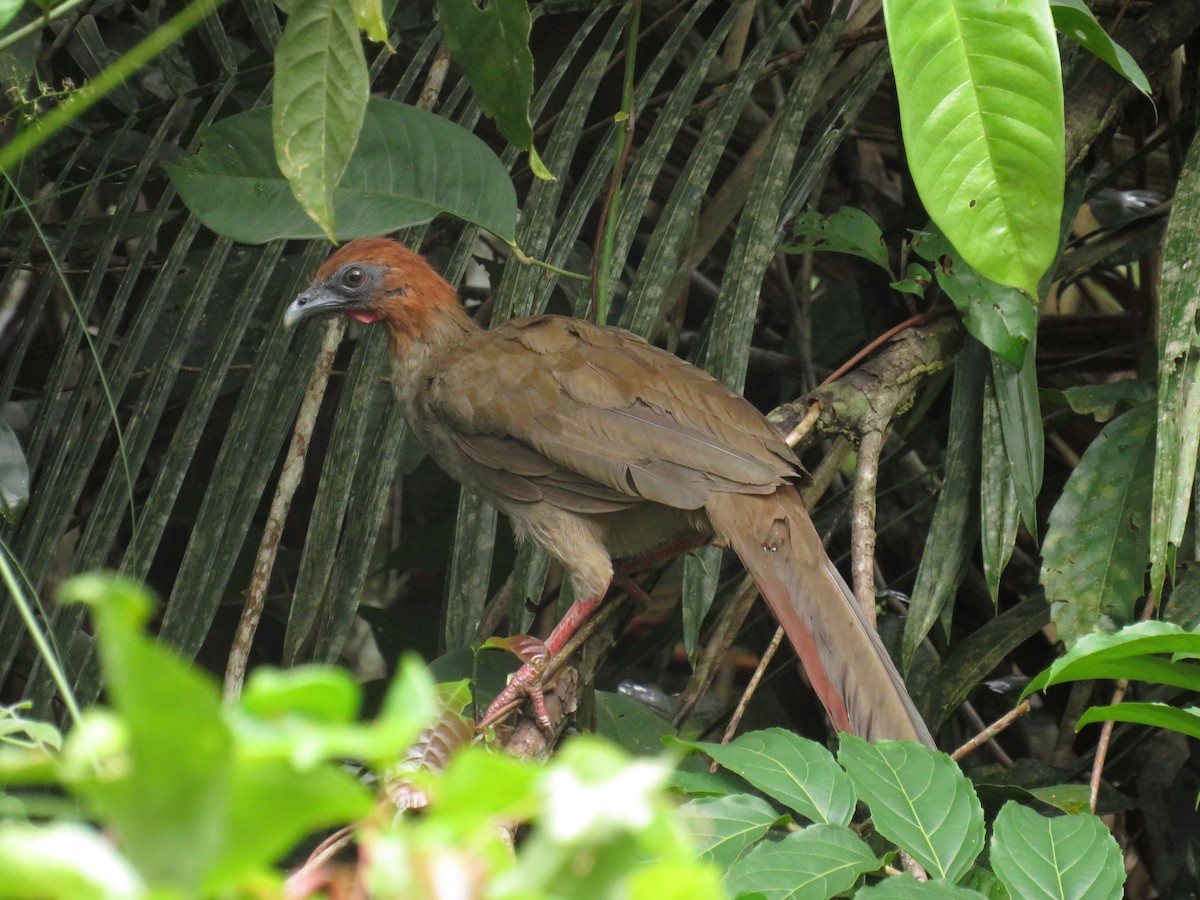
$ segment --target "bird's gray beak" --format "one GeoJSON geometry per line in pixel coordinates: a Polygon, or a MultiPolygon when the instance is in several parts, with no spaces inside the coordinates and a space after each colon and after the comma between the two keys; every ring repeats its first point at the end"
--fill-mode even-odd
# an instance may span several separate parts
{"type": "Polygon", "coordinates": [[[317,284],[307,289],[297,296],[285,311],[283,322],[284,328],[290,328],[298,322],[308,318],[340,310],[345,304],[346,299],[317,284]]]}

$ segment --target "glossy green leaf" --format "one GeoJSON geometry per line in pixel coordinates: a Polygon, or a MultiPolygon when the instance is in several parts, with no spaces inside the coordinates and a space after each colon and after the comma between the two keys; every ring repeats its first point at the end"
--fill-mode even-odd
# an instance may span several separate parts
{"type": "Polygon", "coordinates": [[[911,742],[883,741],[873,744],[844,732],[841,737],[838,759],[852,778],[860,798],[868,804],[877,831],[909,853],[925,867],[931,877],[956,881],[970,868],[983,845],[984,829],[982,808],[972,785],[949,756],[911,742]]]}
{"type": "Polygon", "coordinates": [[[885,0],[884,9],[907,157],[919,193],[931,217],[974,268],[992,281],[1020,288],[1036,298],[1039,280],[1057,254],[1065,178],[1063,91],[1056,35],[1047,0],[1013,3],[982,0],[885,0]]]}
{"type": "Polygon", "coordinates": [[[1099,819],[1092,815],[1063,816],[1047,818],[1010,800],[1001,810],[996,819],[990,844],[990,859],[995,872],[1014,898],[1058,900],[1107,900],[1121,897],[1125,876],[1121,852],[1113,836],[1099,819]]]}
{"type": "Polygon", "coordinates": [[[1200,435],[1200,340],[1195,324],[1200,313],[1200,267],[1195,266],[1200,254],[1200,139],[1193,138],[1180,173],[1162,252],[1161,290],[1159,299],[1158,400],[1153,501],[1150,542],[1151,594],[1158,597],[1168,574],[1174,567],[1175,554],[1182,542],[1191,507],[1200,435]]]}
{"type": "Polygon", "coordinates": [[[1016,366],[1021,366],[1036,330],[1037,316],[1035,305],[1017,289],[1000,284],[984,276],[965,261],[962,254],[938,231],[916,233],[911,245],[914,252],[933,264],[934,279],[955,305],[969,333],[995,353],[1016,366]]]}
{"type": "Polygon", "coordinates": [[[493,0],[483,5],[470,0],[438,0],[442,30],[447,44],[456,61],[462,66],[483,111],[494,119],[501,134],[516,147],[529,153],[530,167],[541,178],[552,177],[539,158],[534,147],[530,107],[534,86],[534,62],[529,47],[531,20],[527,0],[493,0]]]}
{"type": "Polygon", "coordinates": [[[1200,635],[1169,622],[1151,620],[1130,625],[1115,633],[1092,633],[1081,637],[1069,651],[1031,681],[1022,693],[1023,697],[1049,686],[1063,682],[1101,678],[1128,678],[1179,686],[1200,692],[1200,664],[1185,659],[1167,660],[1155,654],[1200,655],[1200,635]]]}
{"type": "Polygon", "coordinates": [[[846,253],[868,260],[890,272],[888,253],[880,228],[868,214],[857,208],[843,207],[835,213],[826,216],[812,209],[806,210],[788,224],[787,231],[790,236],[780,248],[789,253],[801,253],[823,251],[846,253]]]}
{"type": "Polygon", "coordinates": [[[1148,97],[1151,93],[1149,81],[1141,68],[1129,53],[1112,39],[1096,19],[1083,0],[1049,0],[1055,26],[1065,35],[1105,62],[1148,97]]]}
{"type": "Polygon", "coordinates": [[[390,2],[386,13],[380,0],[351,0],[351,5],[358,28],[366,34],[372,41],[383,43],[387,42],[387,15],[394,11],[395,1],[390,2]]]}
{"type": "Polygon", "coordinates": [[[770,828],[785,825],[790,820],[781,815],[762,798],[747,794],[736,794],[732,796],[697,798],[681,806],[681,812],[690,825],[696,837],[701,857],[714,863],[723,869],[728,869],[745,850],[766,835],[770,828]]]}
{"type": "Polygon", "coordinates": [[[778,842],[760,843],[727,869],[726,885],[732,895],[754,894],[772,900],[822,900],[849,891],[861,876],[880,867],[882,862],[865,842],[846,826],[817,824],[789,834],[778,842]]]}
{"type": "MultiPolygon", "coordinates": [[[[369,101],[358,144],[333,198],[338,240],[389,233],[403,227],[427,222],[443,212],[481,226],[510,243],[514,240],[517,205],[515,190],[502,163],[483,141],[449,120],[400,103],[374,98],[369,101]],[[379,166],[379,159],[403,161],[403,165],[379,166]]],[[[248,243],[260,243],[276,238],[319,238],[324,234],[306,215],[295,200],[274,161],[269,109],[258,109],[225,119],[207,129],[200,152],[180,162],[163,164],[184,201],[204,224],[221,235],[248,243]]]]}
{"type": "Polygon", "coordinates": [[[442,827],[464,837],[481,823],[494,818],[528,818],[537,806],[535,787],[544,774],[544,770],[530,761],[488,751],[481,747],[466,747],[452,758],[439,779],[437,789],[437,804],[428,812],[442,827]]]}
{"type": "Polygon", "coordinates": [[[852,785],[829,751],[820,745],[781,728],[771,728],[745,734],[728,744],[680,741],[682,745],[701,751],[763,792],[813,822],[846,825],[853,816],[856,800],[852,785]]]}
{"type": "Polygon", "coordinates": [[[1149,521],[1154,460],[1156,408],[1148,402],[1112,420],[1086,449],[1078,466],[1073,470],[1051,514],[1042,550],[1043,564],[1041,579],[1060,638],[1070,647],[1084,635],[1097,631],[1109,631],[1134,620],[1134,605],[1142,594],[1149,549],[1149,521]]]}
{"type": "Polygon", "coordinates": [[[1077,723],[1077,728],[1097,722],[1108,721],[1126,722],[1167,729],[1195,739],[1200,739],[1200,707],[1178,708],[1165,703],[1149,702],[1129,702],[1089,708],[1080,718],[1077,723]]]}
{"type": "Polygon", "coordinates": [[[275,71],[271,125],[274,136],[275,159],[297,202],[331,241],[338,232],[335,225],[334,190],[345,173],[362,127],[369,89],[367,66],[352,5],[341,0],[292,0],[285,29],[275,51],[275,71]]]}

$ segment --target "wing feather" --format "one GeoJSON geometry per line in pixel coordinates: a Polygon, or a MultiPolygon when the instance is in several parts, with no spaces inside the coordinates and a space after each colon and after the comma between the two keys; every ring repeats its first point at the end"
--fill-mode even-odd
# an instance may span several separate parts
{"type": "Polygon", "coordinates": [[[522,503],[543,499],[579,512],[608,512],[647,500],[680,509],[700,509],[713,491],[763,494],[799,473],[798,462],[768,422],[747,401],[710,376],[633,335],[562,317],[543,316],[516,320],[467,339],[436,362],[419,404],[421,414],[437,420],[453,435],[467,470],[483,488],[522,503]]]}

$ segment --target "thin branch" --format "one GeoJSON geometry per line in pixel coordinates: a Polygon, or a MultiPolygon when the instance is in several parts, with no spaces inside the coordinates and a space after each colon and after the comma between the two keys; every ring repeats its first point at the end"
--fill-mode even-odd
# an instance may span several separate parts
{"type": "Polygon", "coordinates": [[[867,619],[872,625],[876,625],[874,578],[874,554],[876,542],[875,520],[879,462],[885,442],[885,431],[873,429],[863,433],[860,443],[853,488],[851,527],[851,568],[854,594],[867,619]]]}
{"type": "Polygon", "coordinates": [[[232,700],[239,696],[243,685],[253,640],[265,606],[265,598],[283,529],[296,490],[303,475],[309,443],[329,379],[334,359],[346,329],[345,318],[337,317],[327,322],[320,351],[310,376],[255,560],[251,581],[227,662],[224,687],[226,700],[232,700]]]}
{"type": "Polygon", "coordinates": [[[721,740],[721,744],[728,744],[735,734],[749,704],[763,678],[768,667],[779,647],[785,634],[783,627],[777,627],[776,631],[763,654],[732,715],[721,740]]]}
{"type": "Polygon", "coordinates": [[[1025,700],[961,746],[951,754],[952,758],[957,761],[962,759],[984,744],[988,742],[1022,716],[1028,713],[1031,707],[1029,700],[1025,700]]]}

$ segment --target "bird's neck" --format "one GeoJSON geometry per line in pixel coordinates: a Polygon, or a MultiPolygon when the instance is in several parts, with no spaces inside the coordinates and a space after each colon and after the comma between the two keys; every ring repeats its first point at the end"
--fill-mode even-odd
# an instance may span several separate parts
{"type": "Polygon", "coordinates": [[[421,368],[469,336],[481,330],[461,306],[453,289],[439,278],[419,291],[413,291],[390,301],[379,308],[383,323],[388,331],[392,357],[394,390],[399,397],[412,397],[421,368]]]}

